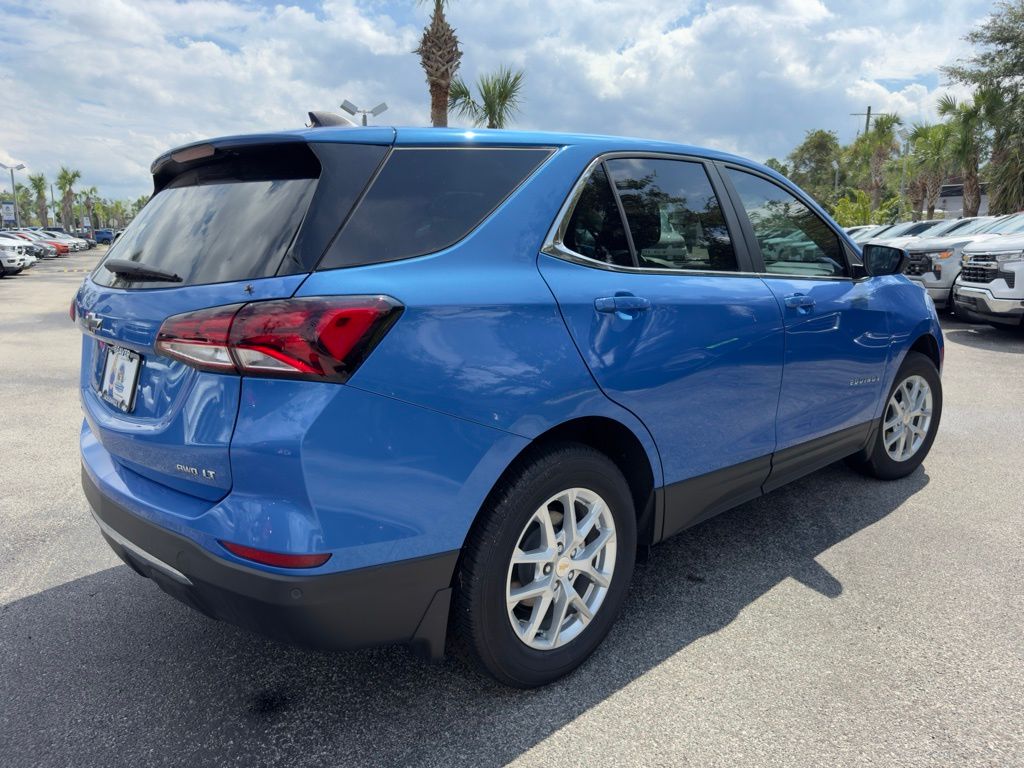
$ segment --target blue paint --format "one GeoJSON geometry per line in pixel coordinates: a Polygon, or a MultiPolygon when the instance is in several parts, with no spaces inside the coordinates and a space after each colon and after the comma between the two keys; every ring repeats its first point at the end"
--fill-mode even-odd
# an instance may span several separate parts
{"type": "Polygon", "coordinates": [[[686,154],[753,167],[792,189],[782,176],[742,158],[666,142],[549,133],[372,127],[353,129],[318,129],[211,140],[221,149],[252,142],[346,142],[425,147],[488,146],[545,146],[555,150],[534,174],[463,240],[439,253],[390,263],[225,284],[127,291],[85,281],[75,301],[79,320],[91,313],[102,320],[99,331],[84,333],[80,387],[86,417],[81,436],[82,463],[104,493],[137,514],[191,539],[227,560],[242,562],[216,544],[218,539],[285,553],[332,552],[331,560],[311,573],[350,570],[460,548],[485,498],[514,458],[549,429],[582,417],[605,417],[623,424],[642,445],[658,487],[756,458],[878,416],[896,370],[911,344],[925,334],[942,344],[937,319],[923,291],[902,277],[821,281],[749,274],[642,273],[599,269],[539,253],[564,200],[591,159],[610,151],[686,154]],[[401,317],[346,384],[268,379],[202,372],[154,353],[159,325],[170,315],[210,307],[267,299],[384,293],[404,304],[401,317]],[[145,359],[134,413],[122,415],[94,393],[107,343],[137,350],[145,359]],[[814,307],[787,306],[786,298],[800,292],[814,299],[814,307]],[[212,472],[212,478],[181,471],[178,465],[212,472]]]}

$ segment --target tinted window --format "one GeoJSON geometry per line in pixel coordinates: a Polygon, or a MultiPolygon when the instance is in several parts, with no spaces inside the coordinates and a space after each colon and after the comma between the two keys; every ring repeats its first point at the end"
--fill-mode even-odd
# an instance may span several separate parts
{"type": "Polygon", "coordinates": [[[277,272],[313,197],[320,169],[316,156],[305,144],[281,147],[267,146],[251,151],[237,150],[180,173],[154,195],[111,248],[107,256],[112,259],[129,260],[181,276],[182,283],[131,281],[99,267],[92,278],[101,285],[130,288],[166,288],[268,277],[277,272]]]}
{"type": "Polygon", "coordinates": [[[274,274],[302,219],[316,184],[312,178],[242,182],[166,188],[151,199],[109,252],[109,258],[131,260],[183,277],[182,283],[147,283],[143,281],[127,281],[102,268],[95,273],[94,280],[100,284],[121,287],[174,287],[266,277],[274,274]]]}
{"type": "Polygon", "coordinates": [[[569,249],[590,259],[620,266],[634,266],[618,207],[603,167],[599,165],[585,182],[582,192],[568,223],[562,242],[569,249]]]}
{"type": "Polygon", "coordinates": [[[610,160],[607,165],[623,205],[640,267],[668,269],[719,270],[736,271],[737,264],[729,233],[719,203],[703,165],[699,163],[677,160],[631,158],[610,160]]]}
{"type": "Polygon", "coordinates": [[[768,273],[804,276],[842,276],[846,274],[845,262],[838,236],[822,219],[797,198],[779,186],[763,178],[733,169],[726,170],[738,194],[755,233],[768,273]]]}
{"type": "Polygon", "coordinates": [[[551,153],[546,149],[395,149],[323,261],[321,268],[327,269],[390,261],[432,253],[453,245],[471,232],[551,153]]]}

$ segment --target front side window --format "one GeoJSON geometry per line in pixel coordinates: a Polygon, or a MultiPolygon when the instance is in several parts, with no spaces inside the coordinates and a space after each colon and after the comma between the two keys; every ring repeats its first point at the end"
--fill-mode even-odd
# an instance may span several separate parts
{"type": "Polygon", "coordinates": [[[726,171],[735,188],[752,226],[764,260],[766,271],[771,274],[813,277],[834,277],[847,275],[846,262],[838,236],[821,218],[796,197],[776,184],[758,176],[730,168],[726,171]]]}
{"type": "Polygon", "coordinates": [[[726,271],[737,271],[737,262],[731,239],[719,203],[703,165],[693,161],[645,158],[609,159],[607,166],[623,206],[636,253],[638,266],[645,268],[726,271]]]}

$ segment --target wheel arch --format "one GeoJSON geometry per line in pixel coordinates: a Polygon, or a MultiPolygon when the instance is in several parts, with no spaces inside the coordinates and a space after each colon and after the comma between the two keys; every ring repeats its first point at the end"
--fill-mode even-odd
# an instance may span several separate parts
{"type": "Polygon", "coordinates": [[[650,453],[655,450],[648,435],[649,447],[628,425],[611,417],[593,415],[574,418],[556,425],[537,435],[519,452],[495,481],[476,514],[473,524],[467,532],[466,541],[470,538],[482,511],[492,503],[493,495],[506,477],[531,459],[541,449],[557,443],[576,443],[588,446],[607,456],[622,472],[630,489],[637,518],[637,546],[645,546],[656,542],[661,537],[662,515],[660,492],[660,458],[650,453]]]}
{"type": "Polygon", "coordinates": [[[942,357],[940,347],[938,342],[930,332],[924,332],[911,344],[907,351],[910,352],[917,352],[923,354],[933,361],[937,369],[941,371],[942,363],[942,357]]]}

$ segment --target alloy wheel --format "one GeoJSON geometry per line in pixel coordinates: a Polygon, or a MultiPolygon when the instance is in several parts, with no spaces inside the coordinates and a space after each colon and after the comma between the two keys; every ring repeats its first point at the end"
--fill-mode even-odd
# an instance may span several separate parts
{"type": "Polygon", "coordinates": [[[529,647],[539,650],[553,650],[572,641],[590,624],[606,598],[614,572],[616,556],[616,529],[611,510],[599,494],[584,488],[571,488],[554,495],[537,509],[521,531],[509,564],[506,585],[506,603],[509,620],[519,639],[529,647]]]}
{"type": "Polygon", "coordinates": [[[906,461],[915,455],[925,441],[931,424],[933,399],[931,389],[927,381],[921,375],[912,375],[904,380],[895,390],[889,400],[883,421],[883,443],[888,456],[895,461],[900,462],[906,461]]]}

